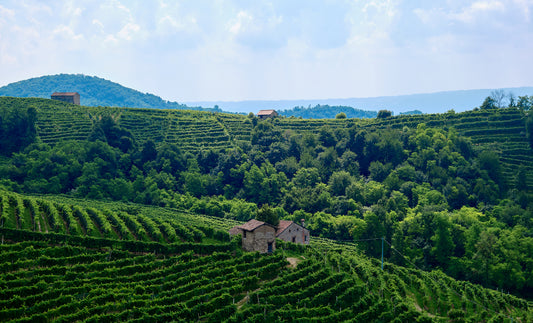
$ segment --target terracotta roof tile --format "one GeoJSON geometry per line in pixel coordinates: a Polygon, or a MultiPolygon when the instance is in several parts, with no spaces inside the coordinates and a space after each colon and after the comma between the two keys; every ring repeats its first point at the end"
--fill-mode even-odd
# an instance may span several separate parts
{"type": "Polygon", "coordinates": [[[75,92],[55,92],[51,95],[54,96],[69,96],[76,95],[79,93],[75,92]]]}
{"type": "Polygon", "coordinates": [[[257,115],[269,115],[275,112],[275,110],[271,109],[269,110],[260,110],[257,115]]]}
{"type": "Polygon", "coordinates": [[[284,220],[280,220],[278,226],[276,233],[276,236],[280,234],[288,228],[293,222],[293,221],[284,220]]]}
{"type": "Polygon", "coordinates": [[[252,231],[259,227],[263,225],[267,225],[271,226],[271,225],[262,221],[259,221],[255,219],[253,219],[240,226],[238,227],[240,228],[247,231],[252,231]]]}

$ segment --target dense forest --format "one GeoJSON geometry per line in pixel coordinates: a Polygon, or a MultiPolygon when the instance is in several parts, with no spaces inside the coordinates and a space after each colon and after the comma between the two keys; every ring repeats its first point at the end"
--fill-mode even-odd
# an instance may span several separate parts
{"type": "MultiPolygon", "coordinates": [[[[6,98],[2,107],[2,143],[19,140],[20,144],[2,150],[3,157],[0,166],[0,187],[13,192],[37,194],[61,194],[84,199],[126,201],[149,205],[177,208],[195,213],[243,221],[254,218],[261,206],[269,205],[280,218],[295,220],[303,218],[314,236],[354,242],[370,257],[381,257],[381,236],[393,245],[384,252],[388,261],[401,265],[414,265],[425,270],[439,269],[453,277],[508,291],[527,298],[533,298],[533,204],[531,180],[533,136],[532,97],[521,97],[518,105],[505,108],[485,107],[476,112],[449,115],[471,124],[469,129],[456,129],[453,125],[435,126],[441,116],[383,116],[382,121],[345,119],[329,123],[316,123],[289,118],[259,120],[254,116],[233,116],[230,123],[223,114],[192,114],[189,120],[195,128],[201,127],[200,121],[226,120],[219,136],[232,145],[209,149],[195,142],[185,145],[174,144],[172,140],[188,140],[166,135],[158,140],[158,119],[144,120],[153,138],[138,137],[139,125],[133,126],[124,109],[89,109],[82,114],[90,116],[83,129],[70,126],[68,131],[76,140],[53,139],[50,128],[63,131],[63,121],[53,121],[59,114],[45,114],[52,105],[70,115],[70,123],[74,122],[77,109],[66,104],[6,98]],[[472,123],[486,123],[481,116],[495,117],[494,125],[505,121],[507,115],[519,116],[509,122],[519,130],[518,141],[522,143],[512,151],[523,159],[517,165],[513,163],[518,157],[501,162],[501,152],[486,148],[460,132],[474,135],[472,123]],[[425,122],[411,122],[419,117],[425,122]],[[304,126],[314,126],[308,131],[304,126]]],[[[180,120],[175,126],[176,131],[187,129],[180,120]]],[[[506,138],[511,128],[502,128],[500,134],[506,138]]],[[[487,130],[481,130],[483,139],[490,138],[487,130]]]]}

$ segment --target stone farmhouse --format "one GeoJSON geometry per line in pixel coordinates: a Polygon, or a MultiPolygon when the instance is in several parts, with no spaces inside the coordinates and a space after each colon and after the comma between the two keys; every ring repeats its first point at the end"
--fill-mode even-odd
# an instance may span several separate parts
{"type": "Polygon", "coordinates": [[[240,226],[236,226],[229,230],[230,235],[242,234],[242,248],[246,251],[258,251],[261,253],[272,253],[275,249],[275,241],[276,229],[273,225],[253,219],[240,226]]]}
{"type": "Polygon", "coordinates": [[[80,105],[80,94],[76,92],[55,92],[51,95],[51,99],[56,100],[57,100],[73,104],[80,105]]]}
{"type": "Polygon", "coordinates": [[[246,251],[257,251],[261,253],[270,253],[274,252],[276,247],[275,242],[275,238],[290,242],[302,244],[309,244],[310,236],[309,230],[304,228],[304,223],[302,219],[302,225],[297,224],[292,221],[281,220],[277,227],[267,223],[253,219],[244,224],[234,227],[229,230],[230,235],[242,234],[242,248],[246,251]]]}
{"type": "Polygon", "coordinates": [[[271,110],[260,110],[257,115],[260,119],[263,119],[270,118],[278,116],[278,114],[275,110],[269,109],[271,110]]]}
{"type": "Polygon", "coordinates": [[[280,220],[276,233],[276,238],[286,241],[301,244],[309,244],[309,238],[310,234],[309,230],[304,227],[304,221],[302,218],[301,222],[302,224],[300,225],[292,221],[280,220]]]}

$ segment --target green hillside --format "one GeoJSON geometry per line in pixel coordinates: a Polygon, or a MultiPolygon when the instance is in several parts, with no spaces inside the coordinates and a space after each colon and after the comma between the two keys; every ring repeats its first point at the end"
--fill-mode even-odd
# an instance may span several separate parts
{"type": "Polygon", "coordinates": [[[166,101],[155,95],[141,92],[101,78],[79,74],[60,74],[37,77],[9,84],[0,88],[0,96],[18,97],[25,98],[29,97],[42,98],[50,98],[51,94],[55,92],[78,92],[80,95],[81,104],[85,106],[106,106],[127,107],[142,108],[175,109],[204,110],[210,111],[214,109],[204,109],[200,107],[191,107],[175,102],[166,101]]]}
{"type": "Polygon", "coordinates": [[[146,320],[257,321],[428,321],[530,321],[533,284],[533,119],[530,106],[430,115],[412,115],[366,119],[301,119],[289,116],[259,121],[258,117],[188,110],[119,108],[77,106],[47,99],[2,97],[0,103],[0,274],[0,321],[146,320]],[[298,221],[303,218],[312,235],[310,247],[282,243],[272,256],[243,253],[237,240],[230,240],[227,229],[267,212],[274,218],[298,221]],[[383,272],[379,259],[386,260],[383,272]]]}
{"type": "MultiPolygon", "coordinates": [[[[87,139],[96,120],[109,114],[123,127],[131,132],[139,144],[151,139],[159,145],[165,143],[174,144],[186,151],[194,152],[207,149],[226,149],[238,146],[241,142],[250,140],[253,127],[253,119],[240,115],[179,110],[131,109],[75,106],[49,100],[0,98],[0,106],[35,107],[38,113],[37,132],[43,142],[51,144],[70,139],[81,140],[87,139]]],[[[282,131],[288,130],[298,133],[318,133],[321,127],[326,126],[332,129],[347,129],[353,126],[372,129],[401,129],[405,126],[415,129],[420,122],[432,127],[454,128],[459,134],[470,138],[478,151],[491,150],[499,155],[507,181],[511,184],[516,181],[516,167],[520,165],[526,169],[529,188],[533,186],[533,153],[526,135],[526,116],[519,109],[507,108],[506,109],[470,111],[461,113],[453,113],[426,115],[405,115],[384,119],[318,119],[306,120],[294,118],[275,119],[272,123],[282,131]]]]}
{"type": "Polygon", "coordinates": [[[516,297],[468,283],[456,281],[439,272],[426,273],[416,269],[403,268],[386,262],[382,271],[378,261],[366,258],[351,245],[339,245],[332,241],[314,239],[309,247],[277,243],[282,247],[273,255],[260,255],[256,253],[243,253],[225,232],[234,222],[181,213],[166,209],[119,203],[91,202],[55,197],[38,198],[0,191],[0,208],[2,244],[0,248],[0,318],[4,321],[115,321],[134,320],[167,321],[171,320],[232,322],[279,321],[428,321],[507,321],[526,322],[531,320],[531,305],[516,297]]]}

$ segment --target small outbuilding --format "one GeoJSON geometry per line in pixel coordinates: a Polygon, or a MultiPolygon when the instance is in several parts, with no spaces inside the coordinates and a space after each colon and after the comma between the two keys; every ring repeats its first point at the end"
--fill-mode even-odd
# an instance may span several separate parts
{"type": "Polygon", "coordinates": [[[51,99],[56,100],[57,100],[73,104],[80,105],[80,94],[76,92],[55,92],[51,95],[51,99]]]}
{"type": "Polygon", "coordinates": [[[236,226],[229,230],[230,235],[242,234],[242,248],[246,251],[258,251],[261,253],[272,253],[275,249],[276,227],[265,222],[253,219],[240,226],[236,226]]]}
{"type": "Polygon", "coordinates": [[[301,244],[309,244],[309,240],[310,234],[309,230],[304,227],[304,221],[302,218],[302,226],[292,221],[280,220],[276,233],[276,238],[289,242],[301,244]]]}
{"type": "Polygon", "coordinates": [[[260,110],[257,115],[257,117],[261,119],[272,118],[278,116],[278,114],[275,110],[269,109],[271,110],[260,110]]]}

